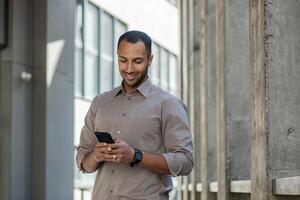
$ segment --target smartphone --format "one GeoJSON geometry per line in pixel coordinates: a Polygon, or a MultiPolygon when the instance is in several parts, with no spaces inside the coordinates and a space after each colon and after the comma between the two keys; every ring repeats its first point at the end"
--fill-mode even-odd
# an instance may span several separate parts
{"type": "Polygon", "coordinates": [[[114,144],[114,139],[112,137],[110,133],[106,132],[95,132],[95,134],[99,142],[112,144],[113,142],[114,144]]]}

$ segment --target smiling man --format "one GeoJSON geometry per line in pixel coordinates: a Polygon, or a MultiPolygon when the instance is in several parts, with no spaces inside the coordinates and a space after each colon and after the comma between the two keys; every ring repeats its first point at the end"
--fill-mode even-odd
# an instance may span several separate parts
{"type": "Polygon", "coordinates": [[[128,31],[119,38],[117,51],[119,70],[123,80],[121,86],[95,97],[85,118],[85,124],[82,130],[77,153],[77,164],[82,171],[90,173],[97,171],[97,176],[94,185],[92,199],[111,200],[169,200],[169,192],[173,189],[171,176],[188,175],[193,167],[192,142],[187,110],[183,103],[175,97],[152,84],[148,76],[148,69],[151,64],[153,56],[151,52],[151,38],[146,34],[139,31],[128,31]],[[98,142],[95,132],[109,132],[116,141],[112,144],[98,142]]]}

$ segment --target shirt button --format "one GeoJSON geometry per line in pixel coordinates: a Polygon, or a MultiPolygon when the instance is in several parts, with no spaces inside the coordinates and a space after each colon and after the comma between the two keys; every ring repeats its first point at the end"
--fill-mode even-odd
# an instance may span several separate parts
{"type": "Polygon", "coordinates": [[[122,116],[126,116],[126,113],[123,113],[122,116]]]}
{"type": "Polygon", "coordinates": [[[113,193],[113,190],[110,190],[110,193],[113,193]]]}
{"type": "Polygon", "coordinates": [[[133,98],[129,97],[128,96],[128,100],[131,100],[133,98]]]}
{"type": "Polygon", "coordinates": [[[121,134],[121,132],[119,131],[117,131],[117,134],[121,134]]]}
{"type": "Polygon", "coordinates": [[[114,174],[115,172],[115,170],[110,171],[114,174]]]}

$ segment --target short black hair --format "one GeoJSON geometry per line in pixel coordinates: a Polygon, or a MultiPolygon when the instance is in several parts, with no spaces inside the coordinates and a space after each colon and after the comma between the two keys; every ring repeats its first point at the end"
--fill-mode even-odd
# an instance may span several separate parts
{"type": "Polygon", "coordinates": [[[119,47],[119,44],[124,40],[131,43],[137,43],[139,41],[143,42],[146,48],[146,50],[148,53],[148,55],[151,55],[152,50],[151,49],[152,41],[150,36],[149,36],[145,33],[140,31],[134,30],[130,31],[128,31],[121,35],[119,38],[117,47],[119,47]]]}

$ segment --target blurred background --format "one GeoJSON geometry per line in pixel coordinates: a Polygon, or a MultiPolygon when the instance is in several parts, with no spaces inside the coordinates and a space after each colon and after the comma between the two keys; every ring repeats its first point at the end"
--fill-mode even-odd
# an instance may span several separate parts
{"type": "Polygon", "coordinates": [[[188,107],[195,149],[195,168],[189,176],[174,178],[174,188],[169,199],[180,200],[249,200],[293,200],[300,199],[300,86],[300,0],[294,0],[95,0],[0,0],[0,200],[90,200],[95,174],[83,174],[78,171],[75,161],[75,156],[84,117],[94,96],[117,86],[122,82],[117,68],[116,45],[119,36],[127,30],[141,30],[150,35],[153,41],[152,49],[154,57],[149,74],[154,84],[182,99],[188,107]]]}

